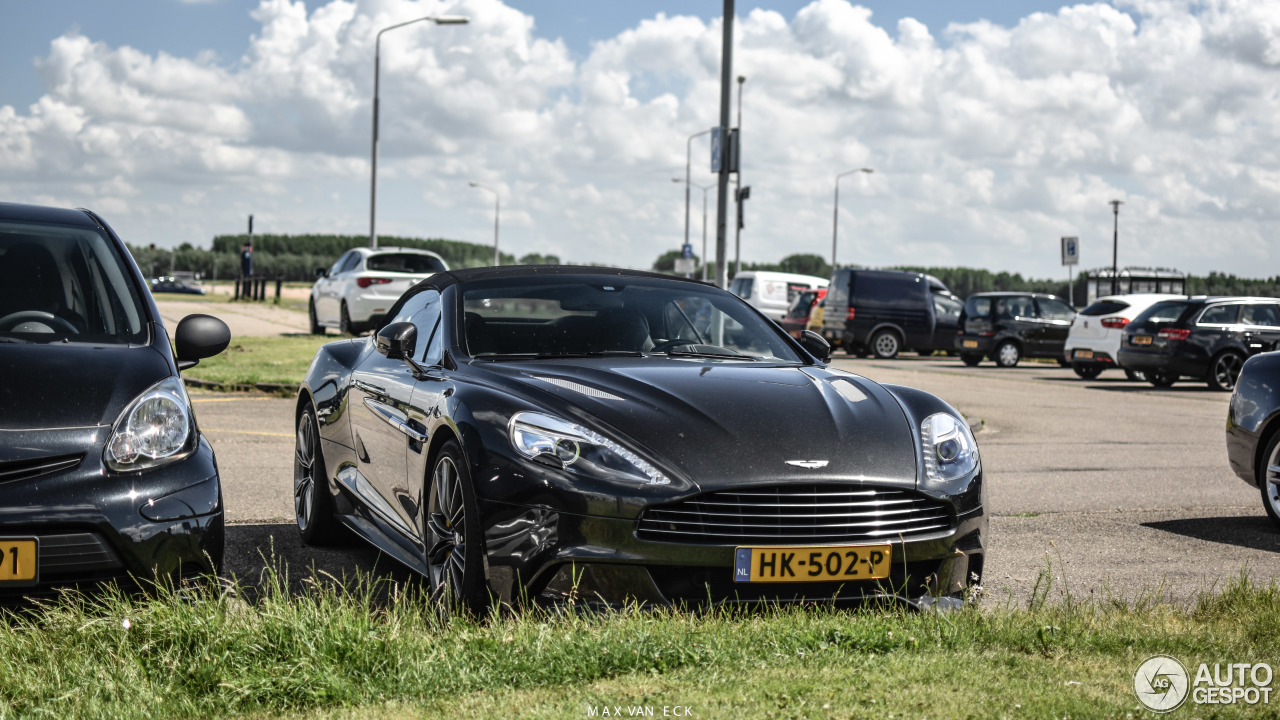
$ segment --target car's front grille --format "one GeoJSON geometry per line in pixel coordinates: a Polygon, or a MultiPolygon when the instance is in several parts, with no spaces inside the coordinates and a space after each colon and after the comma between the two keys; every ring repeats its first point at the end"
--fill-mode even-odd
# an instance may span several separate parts
{"type": "Polygon", "coordinates": [[[74,468],[79,465],[85,455],[81,454],[37,458],[15,461],[0,462],[0,483],[32,478],[55,473],[74,468]]]}
{"type": "Polygon", "coordinates": [[[747,488],[703,494],[676,504],[647,508],[640,518],[636,536],[645,540],[699,544],[823,544],[852,541],[912,539],[924,535],[936,535],[955,528],[952,514],[947,504],[907,489],[831,484],[806,484],[747,488]]]}
{"type": "Polygon", "coordinates": [[[39,547],[39,566],[42,577],[90,572],[97,572],[123,569],[123,563],[113,548],[97,533],[85,532],[54,535],[41,535],[39,547]]]}

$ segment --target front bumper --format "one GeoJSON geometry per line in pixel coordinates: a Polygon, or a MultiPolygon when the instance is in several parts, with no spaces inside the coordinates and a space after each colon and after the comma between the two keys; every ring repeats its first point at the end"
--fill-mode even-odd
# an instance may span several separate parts
{"type": "MultiPolygon", "coordinates": [[[[31,598],[52,596],[64,588],[86,588],[113,582],[125,589],[141,588],[158,579],[173,581],[217,572],[221,567],[224,544],[224,514],[216,460],[212,447],[201,436],[194,452],[187,458],[159,468],[125,475],[109,472],[102,466],[100,436],[109,429],[93,428],[39,433],[46,453],[50,446],[82,448],[84,455],[78,465],[66,471],[5,483],[0,516],[0,537],[39,539],[38,580],[34,585],[0,584],[0,604],[16,604],[31,598]]],[[[4,453],[40,451],[40,445],[15,437],[31,433],[6,433],[4,453]]]]}
{"type": "MultiPolygon", "coordinates": [[[[640,538],[636,518],[594,516],[570,512],[544,505],[534,506],[481,499],[480,514],[485,531],[487,583],[502,602],[514,605],[530,602],[547,605],[574,603],[613,607],[629,604],[662,605],[779,602],[822,602],[857,603],[873,597],[895,597],[909,602],[925,596],[960,595],[967,586],[981,581],[989,521],[981,505],[951,516],[949,528],[913,537],[882,539],[891,546],[891,577],[882,580],[812,583],[740,583],[733,580],[736,544],[702,544],[661,542],[640,538]]],[[[981,473],[975,476],[965,496],[981,497],[981,473]]],[[[831,544],[850,546],[872,544],[865,541],[831,544]]],[[[743,543],[749,545],[784,545],[788,543],[743,543]]]]}

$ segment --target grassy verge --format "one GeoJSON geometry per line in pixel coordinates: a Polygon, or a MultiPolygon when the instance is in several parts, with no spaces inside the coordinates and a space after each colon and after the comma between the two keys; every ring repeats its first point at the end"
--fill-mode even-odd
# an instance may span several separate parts
{"type": "Polygon", "coordinates": [[[193,378],[236,386],[251,386],[261,383],[282,384],[295,389],[304,376],[318,348],[325,343],[341,339],[337,335],[315,336],[302,334],[261,337],[233,337],[231,344],[222,354],[201,361],[199,365],[184,373],[193,378]]]}
{"type": "MultiPolygon", "coordinates": [[[[951,614],[911,613],[886,608],[849,612],[818,608],[782,610],[551,615],[535,612],[479,622],[441,622],[419,592],[358,581],[347,588],[321,582],[303,596],[292,595],[277,581],[252,602],[236,589],[136,601],[116,595],[92,601],[74,597],[47,608],[0,620],[0,716],[124,718],[247,715],[257,717],[602,717],[601,708],[651,708],[655,718],[681,706],[694,718],[1029,717],[1139,717],[1145,715],[1133,692],[1133,672],[1150,654],[1165,653],[1181,659],[1194,674],[1199,662],[1275,662],[1280,632],[1280,585],[1255,585],[1244,577],[1186,609],[1153,602],[1034,603],[1030,608],[972,608],[951,614]]],[[[1204,707],[1222,718],[1275,712],[1274,697],[1270,709],[1233,706],[1204,707]]]]}

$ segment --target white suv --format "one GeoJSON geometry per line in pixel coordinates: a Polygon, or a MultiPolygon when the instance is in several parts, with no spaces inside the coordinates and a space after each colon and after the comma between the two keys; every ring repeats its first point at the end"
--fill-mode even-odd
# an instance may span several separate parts
{"type": "Polygon", "coordinates": [[[435,273],[448,270],[447,264],[438,254],[425,250],[392,247],[375,249],[361,247],[348,250],[328,269],[318,269],[309,304],[311,334],[324,334],[327,327],[337,328],[345,334],[356,334],[371,328],[411,286],[435,273]]]}
{"type": "MultiPolygon", "coordinates": [[[[1179,295],[1161,294],[1127,294],[1101,297],[1077,314],[1070,329],[1064,348],[1065,358],[1079,377],[1089,380],[1096,378],[1104,369],[1119,366],[1117,358],[1125,326],[1139,314],[1159,301],[1183,297],[1179,295]]],[[[1128,380],[1144,380],[1141,372],[1124,369],[1128,380]]]]}

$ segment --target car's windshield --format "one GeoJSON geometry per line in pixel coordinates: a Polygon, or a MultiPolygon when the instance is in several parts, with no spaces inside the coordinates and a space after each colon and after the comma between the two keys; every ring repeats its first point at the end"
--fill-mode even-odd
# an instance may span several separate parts
{"type": "Polygon", "coordinates": [[[383,253],[369,256],[366,262],[366,269],[371,271],[422,274],[430,274],[446,270],[445,266],[439,258],[429,255],[414,253],[383,253]]]}
{"type": "Polygon", "coordinates": [[[500,359],[627,354],[685,356],[745,361],[803,362],[775,327],[735,296],[717,289],[688,283],[632,278],[571,278],[557,277],[510,281],[479,281],[463,285],[464,335],[468,354],[481,359],[500,359]]]}
{"type": "Polygon", "coordinates": [[[113,243],[96,228],[16,221],[0,221],[0,342],[82,342],[124,344],[147,342],[146,315],[125,261],[118,253],[113,243]]]}

